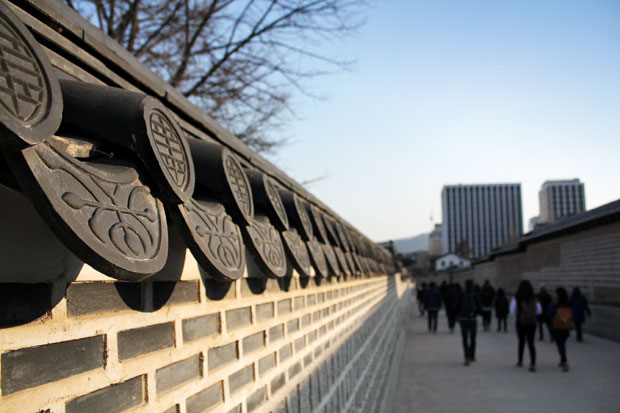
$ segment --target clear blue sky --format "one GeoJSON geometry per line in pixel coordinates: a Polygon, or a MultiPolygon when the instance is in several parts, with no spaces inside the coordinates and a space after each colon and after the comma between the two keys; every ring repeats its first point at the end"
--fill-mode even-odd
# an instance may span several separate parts
{"type": "Polygon", "coordinates": [[[528,0],[447,1],[383,0],[367,12],[368,22],[355,37],[324,49],[358,61],[353,71],[316,79],[311,89],[329,99],[317,102],[298,99],[298,120],[286,131],[295,141],[271,159],[296,180],[303,181],[327,174],[327,178],[309,186],[310,191],[374,241],[411,236],[432,230],[431,212],[436,223],[441,221],[440,192],[444,184],[521,183],[525,232],[529,218],[538,214],[538,191],[544,180],[580,178],[585,184],[587,209],[620,199],[620,0],[528,0]]]}

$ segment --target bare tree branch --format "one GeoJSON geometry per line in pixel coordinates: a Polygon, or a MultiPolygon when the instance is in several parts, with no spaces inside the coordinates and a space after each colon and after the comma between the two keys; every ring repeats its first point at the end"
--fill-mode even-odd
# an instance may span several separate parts
{"type": "Polygon", "coordinates": [[[327,55],[323,47],[324,43],[341,39],[358,29],[363,22],[362,13],[368,5],[377,0],[63,0],[71,7],[97,25],[129,51],[258,152],[272,151],[285,141],[280,132],[287,119],[294,115],[291,101],[292,91],[316,99],[308,87],[308,80],[339,70],[346,70],[352,66],[352,60],[327,55]]]}

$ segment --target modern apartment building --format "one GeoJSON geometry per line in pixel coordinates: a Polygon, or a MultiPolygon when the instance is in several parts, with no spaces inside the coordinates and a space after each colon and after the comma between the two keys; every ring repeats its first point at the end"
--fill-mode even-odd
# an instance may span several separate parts
{"type": "Polygon", "coordinates": [[[548,181],[544,182],[539,192],[540,214],[539,224],[548,224],[565,217],[580,213],[585,212],[585,191],[584,184],[577,179],[565,180],[548,181]]]}
{"type": "Polygon", "coordinates": [[[478,258],[486,255],[493,249],[501,246],[509,241],[516,240],[522,233],[521,184],[482,184],[478,185],[447,185],[442,188],[442,212],[443,216],[442,245],[444,253],[454,253],[465,258],[478,258]]]}

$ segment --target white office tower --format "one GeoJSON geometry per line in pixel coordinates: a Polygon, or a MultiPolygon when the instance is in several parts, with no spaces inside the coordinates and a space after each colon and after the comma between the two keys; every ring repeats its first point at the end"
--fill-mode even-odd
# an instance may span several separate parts
{"type": "Polygon", "coordinates": [[[482,185],[447,185],[442,188],[442,211],[443,215],[442,244],[444,253],[454,253],[465,258],[479,258],[510,241],[515,241],[522,235],[522,221],[521,188],[520,184],[486,184],[482,185]]]}
{"type": "Polygon", "coordinates": [[[567,180],[548,181],[544,182],[539,192],[540,214],[540,224],[546,224],[551,223],[565,217],[577,214],[585,211],[585,193],[584,184],[577,179],[567,180]]]}

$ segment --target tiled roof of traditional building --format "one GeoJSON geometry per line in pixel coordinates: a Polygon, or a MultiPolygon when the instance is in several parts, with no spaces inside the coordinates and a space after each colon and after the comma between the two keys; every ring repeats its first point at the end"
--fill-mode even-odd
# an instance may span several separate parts
{"type": "Polygon", "coordinates": [[[246,247],[266,277],[285,277],[293,267],[303,276],[339,276],[390,271],[392,263],[387,251],[377,246],[292,179],[250,149],[109,38],[60,2],[32,2],[18,6],[0,4],[1,29],[5,45],[3,77],[7,86],[0,91],[0,147],[7,163],[0,166],[0,182],[28,195],[40,214],[60,240],[78,257],[104,274],[121,280],[139,281],[163,269],[168,257],[168,230],[172,221],[200,265],[219,281],[232,281],[244,275],[246,247]]]}

